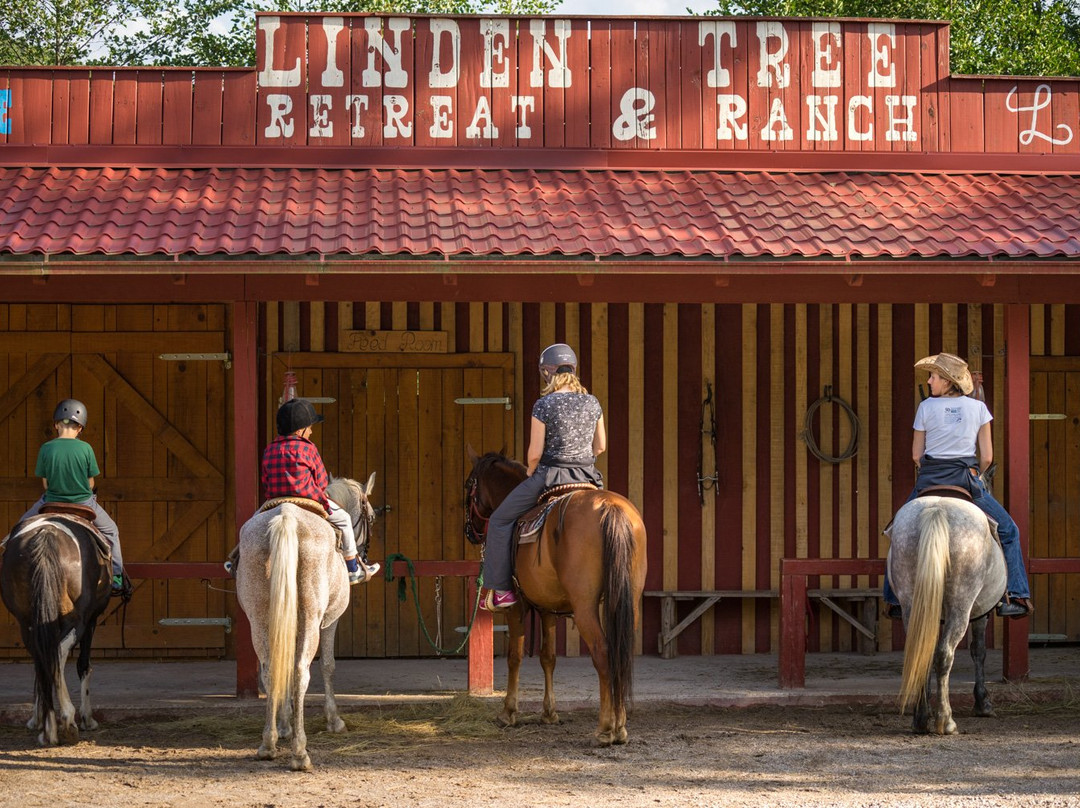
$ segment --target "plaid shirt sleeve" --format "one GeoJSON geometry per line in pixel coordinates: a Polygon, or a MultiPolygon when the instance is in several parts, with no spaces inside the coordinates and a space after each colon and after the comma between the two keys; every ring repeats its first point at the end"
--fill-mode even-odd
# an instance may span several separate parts
{"type": "Polygon", "coordinates": [[[329,482],[328,475],[318,450],[310,440],[291,436],[283,436],[272,441],[264,451],[261,476],[264,495],[267,499],[292,496],[312,499],[327,507],[329,502],[324,492],[329,482]]]}

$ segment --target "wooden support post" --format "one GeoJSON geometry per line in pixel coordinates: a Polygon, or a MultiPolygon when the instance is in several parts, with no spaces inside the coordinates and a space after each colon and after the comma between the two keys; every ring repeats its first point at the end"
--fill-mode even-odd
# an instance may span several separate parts
{"type": "MultiPolygon", "coordinates": [[[[1030,442],[1030,312],[1028,304],[1011,304],[1006,307],[1005,318],[1006,366],[1006,459],[1009,467],[1007,509],[1019,528],[1021,548],[1025,563],[1029,564],[1030,442]]],[[[1014,681],[1026,679],[1029,673],[1028,635],[1030,617],[1017,620],[1005,619],[1003,631],[1003,672],[1005,680],[1014,681]]]]}
{"type": "Polygon", "coordinates": [[[806,651],[805,610],[807,587],[807,575],[789,574],[785,571],[785,559],[781,559],[781,592],[779,666],[779,683],[781,688],[801,688],[805,686],[805,655],[806,651]]]}
{"type": "MultiPolygon", "coordinates": [[[[469,638],[467,665],[468,691],[471,696],[490,695],[493,691],[494,678],[493,673],[493,617],[491,613],[478,608],[469,638]]],[[[475,579],[471,579],[468,589],[469,593],[469,603],[473,602],[476,596],[475,587],[475,579]]]]}
{"type": "Polygon", "coordinates": [[[660,633],[658,639],[658,650],[662,658],[671,659],[677,657],[677,643],[672,633],[676,620],[676,609],[675,598],[669,596],[661,598],[661,620],[660,633]],[[669,638],[665,643],[665,638],[669,638]]]}
{"type": "MultiPolygon", "coordinates": [[[[249,300],[232,304],[232,365],[233,419],[234,437],[233,478],[235,495],[234,512],[237,531],[258,508],[258,419],[249,415],[258,411],[257,316],[257,303],[249,300]]],[[[248,620],[237,603],[235,614],[236,693],[239,698],[258,697],[258,661],[253,647],[248,620]]]]}

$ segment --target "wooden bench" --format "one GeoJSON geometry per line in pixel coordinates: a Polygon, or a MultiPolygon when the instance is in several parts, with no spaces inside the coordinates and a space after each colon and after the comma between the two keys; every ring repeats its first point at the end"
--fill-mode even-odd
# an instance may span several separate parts
{"type": "Polygon", "coordinates": [[[661,628],[658,638],[658,650],[662,658],[671,659],[677,655],[676,638],[687,628],[712,607],[723,599],[766,598],[776,598],[780,595],[777,590],[700,590],[694,591],[668,590],[644,591],[644,597],[661,597],[661,628]],[[684,619],[676,624],[676,601],[700,601],[684,619]]]}
{"type": "MultiPolygon", "coordinates": [[[[779,590],[661,590],[645,591],[643,596],[660,598],[661,610],[661,626],[658,638],[658,650],[662,658],[669,659],[677,656],[677,637],[716,604],[725,599],[739,599],[780,598],[779,590]],[[679,601],[697,603],[682,620],[677,622],[677,605],[679,601]]],[[[877,604],[881,589],[830,588],[826,589],[810,589],[806,591],[807,598],[817,600],[853,627],[860,635],[860,650],[864,653],[872,653],[876,650],[877,604]],[[859,618],[854,617],[845,606],[844,601],[859,604],[859,618]]]]}
{"type": "MultiPolygon", "coordinates": [[[[784,559],[780,560],[781,587],[780,642],[778,661],[780,686],[786,688],[801,688],[805,686],[806,629],[805,625],[806,605],[809,599],[815,596],[829,608],[841,615],[854,626],[860,621],[862,627],[856,626],[864,638],[873,638],[876,634],[878,589],[812,590],[807,587],[807,577],[825,575],[884,575],[885,559],[784,559]],[[861,601],[862,620],[856,621],[834,602],[840,597],[836,592],[847,593],[847,600],[861,601]]],[[[867,640],[861,640],[860,645],[865,649],[867,640]]]]}

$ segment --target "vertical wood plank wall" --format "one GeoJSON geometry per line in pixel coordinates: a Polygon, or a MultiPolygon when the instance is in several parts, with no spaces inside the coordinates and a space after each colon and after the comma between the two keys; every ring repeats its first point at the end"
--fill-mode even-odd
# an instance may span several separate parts
{"type": "MultiPolygon", "coordinates": [[[[629,495],[641,508],[649,531],[649,589],[777,589],[780,557],[883,557],[888,547],[880,532],[914,484],[909,440],[921,382],[911,367],[918,358],[943,349],[956,352],[983,374],[987,401],[999,424],[1005,418],[1003,308],[995,305],[929,305],[847,304],[825,305],[368,302],[264,305],[265,352],[336,350],[341,332],[351,329],[431,329],[450,331],[452,351],[512,352],[518,359],[514,454],[524,457],[529,413],[540,388],[533,367],[540,349],[554,340],[570,342],[579,352],[583,382],[602,400],[610,435],[610,450],[600,463],[611,487],[629,495]],[[811,454],[803,437],[806,409],[829,388],[856,411],[860,432],[857,455],[839,464],[824,462],[811,454]],[[701,419],[707,382],[713,388],[717,433],[715,459],[701,419]],[[706,491],[704,507],[697,496],[698,458],[703,476],[717,474],[717,492],[706,491]]],[[[776,600],[724,601],[679,638],[680,654],[776,651],[778,624],[776,600]]],[[[809,428],[824,454],[838,455],[850,440],[851,424],[839,405],[823,403],[809,428]]],[[[813,610],[810,650],[847,650],[858,646],[852,630],[830,612],[813,610]]],[[[1033,307],[1033,331],[1044,329],[1048,339],[1033,338],[1033,351],[1066,350],[1064,307],[1033,307]]],[[[658,604],[647,602],[639,645],[651,653],[659,627],[658,604]]],[[[878,587],[880,579],[865,577],[811,582],[822,587],[878,587]]],[[[572,623],[560,636],[563,654],[581,653],[572,623]]],[[[878,637],[881,648],[901,647],[888,621],[882,621],[878,637]]],[[[996,457],[1004,457],[1004,434],[995,430],[996,457]]],[[[996,488],[1006,490],[1007,463],[1002,463],[996,488]]]]}

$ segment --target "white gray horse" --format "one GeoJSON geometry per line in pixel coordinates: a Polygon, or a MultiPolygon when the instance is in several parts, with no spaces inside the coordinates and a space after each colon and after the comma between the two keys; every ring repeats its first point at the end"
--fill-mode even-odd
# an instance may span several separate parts
{"type": "MultiPolygon", "coordinates": [[[[310,679],[310,666],[318,650],[325,687],[325,711],[328,732],[343,732],[346,726],[339,716],[333,688],[335,631],[338,620],[348,606],[350,587],[334,529],[326,519],[298,505],[287,502],[253,516],[242,527],[239,536],[239,561],[236,572],[236,596],[250,623],[254,647],[259,659],[262,685],[267,697],[266,721],[258,759],[274,758],[278,739],[292,738],[292,770],[312,770],[311,760],[307,752],[303,713],[304,702],[310,679]]],[[[358,545],[365,545],[375,514],[368,500],[374,485],[374,472],[365,485],[346,478],[334,479],[326,493],[351,515],[358,545]]]]}
{"type": "Polygon", "coordinates": [[[989,613],[1001,599],[1006,587],[1006,568],[1003,554],[986,515],[971,502],[953,497],[923,496],[907,503],[898,511],[890,529],[889,576],[901,604],[907,633],[900,699],[901,711],[914,702],[914,731],[931,732],[931,668],[937,677],[937,695],[933,731],[945,735],[957,732],[949,699],[949,679],[957,646],[971,625],[970,652],[975,665],[975,716],[994,715],[986,689],[984,673],[986,627],[989,613]]]}

